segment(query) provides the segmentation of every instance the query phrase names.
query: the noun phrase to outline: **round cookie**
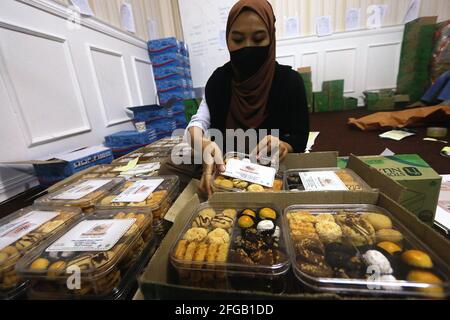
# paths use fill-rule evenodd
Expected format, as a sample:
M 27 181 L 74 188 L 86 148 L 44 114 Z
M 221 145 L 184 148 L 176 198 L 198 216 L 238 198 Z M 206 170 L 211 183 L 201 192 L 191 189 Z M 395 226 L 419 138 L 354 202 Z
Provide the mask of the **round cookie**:
M 224 229 L 218 228 L 208 234 L 207 238 L 207 242 L 210 244 L 215 244 L 219 245 L 229 243 L 230 241 L 230 237 L 228 233 Z
M 405 251 L 402 255 L 402 261 L 411 266 L 414 267 L 426 269 L 430 269 L 433 268 L 433 264 L 432 260 L 429 255 L 421 251 L 417 250 L 407 250 L 409 251 Z
M 0 265 L 3 265 L 8 259 L 8 254 L 4 253 L 5 252 L 0 252 Z
M 250 216 L 246 215 L 242 215 L 238 220 L 238 224 L 240 228 L 247 229 L 253 227 L 255 224 L 254 218 L 253 218 Z
M 274 233 L 275 231 L 275 224 L 270 220 L 263 220 L 258 223 L 257 228 L 258 232 L 263 233 Z
M 240 214 L 245 215 L 246 215 L 256 218 L 256 214 L 255 211 L 254 211 L 250 209 L 246 209 Z
M 219 182 L 219 186 L 226 189 L 233 189 L 234 187 L 234 185 L 232 181 L 227 179 L 224 179 Z
M 214 228 L 230 229 L 233 225 L 234 221 L 235 220 L 231 218 L 223 215 L 221 214 L 222 215 L 218 215 L 212 219 L 211 224 Z
M 234 219 L 236 218 L 237 214 L 237 210 L 233 209 L 226 209 L 224 210 L 223 210 L 222 214 L 227 217 Z
M 262 185 L 253 184 L 249 186 L 248 185 L 247 191 L 249 192 L 253 192 L 257 193 L 266 191 L 265 190 L 264 187 L 260 186 Z
M 438 298 L 441 298 L 444 292 L 444 288 L 442 286 L 442 280 L 431 272 L 414 270 L 407 275 L 407 280 L 412 282 L 416 282 L 430 284 L 435 286 L 428 288 L 419 288 L 418 290 L 425 293 L 430 294 Z
M 50 261 L 46 259 L 42 258 L 39 258 L 32 263 L 30 267 L 31 270 L 45 270 L 49 267 L 50 263 Z
M 48 276 L 51 277 L 55 277 L 65 272 L 65 271 L 67 264 L 66 262 L 62 261 L 57 261 L 49 266 L 48 271 Z
M 208 232 L 206 229 L 202 228 L 190 228 L 185 234 L 183 238 L 183 239 L 188 241 L 191 242 L 199 242 L 203 241 L 206 237 L 208 233 Z
M 204 210 L 200 211 L 198 215 L 204 217 L 209 217 L 211 219 L 215 217 L 216 215 L 216 214 L 215 210 L 211 208 L 206 208 L 208 209 L 202 209 Z
M 377 246 L 382 249 L 389 253 L 390 255 L 394 255 L 395 253 L 403 251 L 402 250 L 402 248 L 395 243 L 387 241 L 384 241 L 379 243 L 378 242 Z
M 125 219 L 126 215 L 127 214 L 123 212 L 119 212 L 121 213 L 116 214 L 114 218 L 115 219 L 119 219 L 117 220 L 124 219 Z
M 10 257 L 19 253 L 19 252 L 16 248 L 12 246 L 9 246 L 5 248 L 0 252 L 2 252 L 6 254 Z
M 385 215 L 376 213 L 370 213 L 363 215 L 363 218 L 367 220 L 374 228 L 376 231 L 384 229 L 392 229 L 392 222 L 390 218 Z
M 272 220 L 276 220 L 277 218 L 277 214 L 275 210 L 270 208 L 262 208 L 259 212 L 259 218 L 263 220 L 268 219 Z

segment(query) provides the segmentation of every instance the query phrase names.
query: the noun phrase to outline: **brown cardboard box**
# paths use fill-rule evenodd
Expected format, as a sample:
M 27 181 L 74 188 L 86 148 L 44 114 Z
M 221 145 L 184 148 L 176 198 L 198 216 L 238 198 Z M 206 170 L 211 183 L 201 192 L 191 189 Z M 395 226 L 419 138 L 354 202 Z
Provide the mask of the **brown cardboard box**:
M 284 192 L 258 194 L 240 193 L 216 193 L 209 202 L 230 202 L 238 204 L 248 202 L 250 198 L 252 203 L 272 203 L 281 209 L 294 204 L 375 204 L 388 210 L 407 228 L 419 237 L 422 241 L 448 264 L 450 264 L 450 242 L 441 236 L 385 194 L 384 191 L 394 195 L 400 194 L 405 189 L 399 184 L 366 165 L 353 156 L 348 166 L 362 177 L 370 180 L 372 185 L 380 188 L 383 192 L 381 193 L 376 190 L 368 192 L 344 192 L 340 191 L 318 192 L 304 192 L 300 193 Z M 343 298 L 336 294 L 299 292 L 295 294 L 276 295 L 259 292 L 253 292 L 226 290 L 214 290 L 188 287 L 177 285 L 173 279 L 175 274 L 169 260 L 169 251 L 173 244 L 200 202 L 196 194 L 198 181 L 192 181 L 171 209 L 169 215 L 176 216 L 175 223 L 151 261 L 140 280 L 140 287 L 146 299 L 196 299 L 338 299 Z M 282 166 L 290 168 L 336 167 L 336 153 L 326 153 L 303 155 L 290 155 Z

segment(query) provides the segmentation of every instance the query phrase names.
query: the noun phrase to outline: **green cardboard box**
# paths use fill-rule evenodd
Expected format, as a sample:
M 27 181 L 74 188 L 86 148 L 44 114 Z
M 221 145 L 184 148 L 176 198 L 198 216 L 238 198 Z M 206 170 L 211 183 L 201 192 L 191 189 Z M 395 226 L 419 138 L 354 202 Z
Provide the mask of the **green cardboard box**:
M 347 110 L 353 110 L 358 108 L 358 100 L 357 98 L 349 97 L 345 97 L 344 100 L 344 109 Z
M 395 100 L 394 91 L 390 90 L 381 90 L 376 92 L 364 91 L 366 105 L 369 111 L 392 110 L 395 108 Z
M 430 225 L 433 225 L 436 212 L 442 179 L 419 155 L 410 154 L 408 155 L 382 156 L 364 156 L 358 158 L 368 165 L 383 173 L 407 189 L 396 200 L 424 222 Z M 341 158 L 338 161 L 338 167 L 346 167 L 346 159 Z M 371 182 L 364 179 L 373 187 L 375 187 Z
M 418 102 L 427 89 L 430 83 L 430 72 L 429 68 L 434 48 L 434 34 L 436 30 L 437 17 L 423 17 L 406 24 L 405 29 L 402 46 L 399 71 L 397 83 L 397 91 L 401 94 L 409 94 L 412 102 Z
M 328 97 L 324 92 L 315 92 L 314 94 L 313 92 L 314 107 L 314 111 L 319 113 L 321 112 L 325 112 L 329 111 L 328 104 L 329 104 Z
M 344 110 L 344 80 L 333 80 L 331 81 L 327 81 L 323 82 L 323 91 L 328 97 L 329 107 L 329 111 L 340 111 Z

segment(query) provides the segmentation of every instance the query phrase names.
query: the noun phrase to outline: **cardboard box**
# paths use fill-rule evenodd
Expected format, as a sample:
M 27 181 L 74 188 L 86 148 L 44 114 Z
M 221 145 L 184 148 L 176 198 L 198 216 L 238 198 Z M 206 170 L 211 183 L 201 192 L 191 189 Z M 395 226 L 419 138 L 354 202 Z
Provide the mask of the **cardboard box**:
M 366 105 L 369 110 L 373 111 L 392 110 L 395 108 L 395 101 L 394 92 L 391 90 L 382 90 L 378 91 L 364 91 Z
M 432 226 L 434 222 L 442 178 L 418 155 L 398 155 L 385 157 L 381 156 L 370 156 L 358 157 L 361 161 L 355 161 L 356 157 L 350 157 L 348 166 L 356 167 L 356 173 L 360 175 L 371 187 L 379 188 L 387 183 L 374 180 L 376 176 L 366 169 L 362 167 L 364 164 L 378 171 L 404 187 L 403 189 L 395 188 L 388 190 L 380 190 L 390 196 L 409 210 L 424 222 Z
M 113 154 L 111 149 L 103 146 L 96 146 L 94 147 L 87 147 L 45 157 L 37 160 L 21 161 L 5 162 L 5 164 L 16 165 L 33 165 L 41 186 L 48 187 L 69 177 L 76 173 L 96 165 L 109 164 L 113 161 Z
M 344 80 L 334 80 L 332 81 L 327 81 L 323 82 L 323 90 L 324 94 L 328 95 L 329 107 L 328 111 L 342 111 L 344 108 Z
M 329 110 L 328 106 L 329 104 L 328 95 L 323 92 L 317 92 L 313 93 L 314 108 L 314 112 L 320 113 L 321 112 L 326 112 Z
M 349 97 L 345 97 L 344 100 L 344 110 L 354 110 L 358 108 L 358 100 L 357 98 Z
M 242 300 L 265 299 L 302 300 L 341 299 L 344 297 L 331 293 L 315 293 L 310 291 L 298 289 L 288 294 L 276 295 L 260 292 L 239 291 L 231 290 L 216 290 L 197 288 L 177 285 L 174 271 L 169 260 L 169 250 L 200 202 L 196 194 L 199 181 L 192 181 L 168 213 L 178 215 L 172 228 L 153 257 L 139 281 L 141 291 L 146 299 L 153 300 L 192 299 L 205 300 L 218 299 Z M 327 192 L 319 194 L 308 192 L 304 193 L 287 193 L 271 194 L 268 198 L 268 194 L 251 194 L 252 203 L 264 203 L 271 202 L 280 207 L 286 207 L 293 204 L 317 204 L 364 203 L 375 204 L 388 210 L 406 227 L 423 241 L 429 247 L 447 263 L 450 263 L 450 243 L 444 238 L 422 223 L 405 209 L 384 194 L 359 192 Z M 213 196 L 209 201 L 214 202 L 232 202 L 237 204 L 248 202 L 249 194 L 239 193 L 220 193 Z M 345 299 L 351 299 L 351 296 L 346 296 Z
M 408 94 L 412 102 L 419 101 L 422 96 L 428 88 L 430 81 L 430 74 L 429 67 L 431 60 L 434 47 L 434 34 L 436 29 L 437 17 L 423 17 L 406 24 L 402 46 L 399 71 L 397 83 L 397 91 L 401 94 Z

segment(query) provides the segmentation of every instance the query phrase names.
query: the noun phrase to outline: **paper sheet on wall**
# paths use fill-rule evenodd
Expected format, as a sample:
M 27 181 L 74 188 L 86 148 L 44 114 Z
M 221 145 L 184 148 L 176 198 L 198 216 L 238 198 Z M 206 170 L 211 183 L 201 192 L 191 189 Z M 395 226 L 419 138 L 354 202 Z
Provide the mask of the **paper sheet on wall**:
M 295 17 L 289 17 L 285 18 L 285 34 L 284 34 L 286 38 L 290 38 L 299 37 L 300 35 L 299 24 L 299 20 L 298 16 L 293 16 Z
M 88 0 L 71 0 L 71 3 L 78 8 L 81 15 L 88 16 L 93 16 L 94 14 L 89 4 Z
M 125 30 L 130 32 L 135 33 L 136 31 L 133 13 L 131 4 L 129 3 L 123 3 L 121 7 L 121 17 L 122 25 Z
M 331 22 L 331 16 L 322 16 L 316 18 L 316 28 L 317 34 L 319 37 L 328 36 L 332 34 L 333 32 Z
M 419 16 L 421 4 L 421 0 L 411 0 L 411 1 L 407 10 L 404 21 L 405 24 L 410 22 L 418 18 Z
M 351 8 L 347 10 L 346 17 L 346 30 L 348 31 L 358 29 L 360 28 L 361 13 L 361 9 L 357 8 Z
M 367 8 L 367 28 L 372 29 L 380 28 L 382 25 L 382 21 L 384 9 L 379 5 L 372 5 Z
M 148 26 L 149 40 L 155 40 L 159 38 L 160 38 L 158 28 L 158 26 L 155 20 L 150 19 L 149 21 L 148 19 Z

